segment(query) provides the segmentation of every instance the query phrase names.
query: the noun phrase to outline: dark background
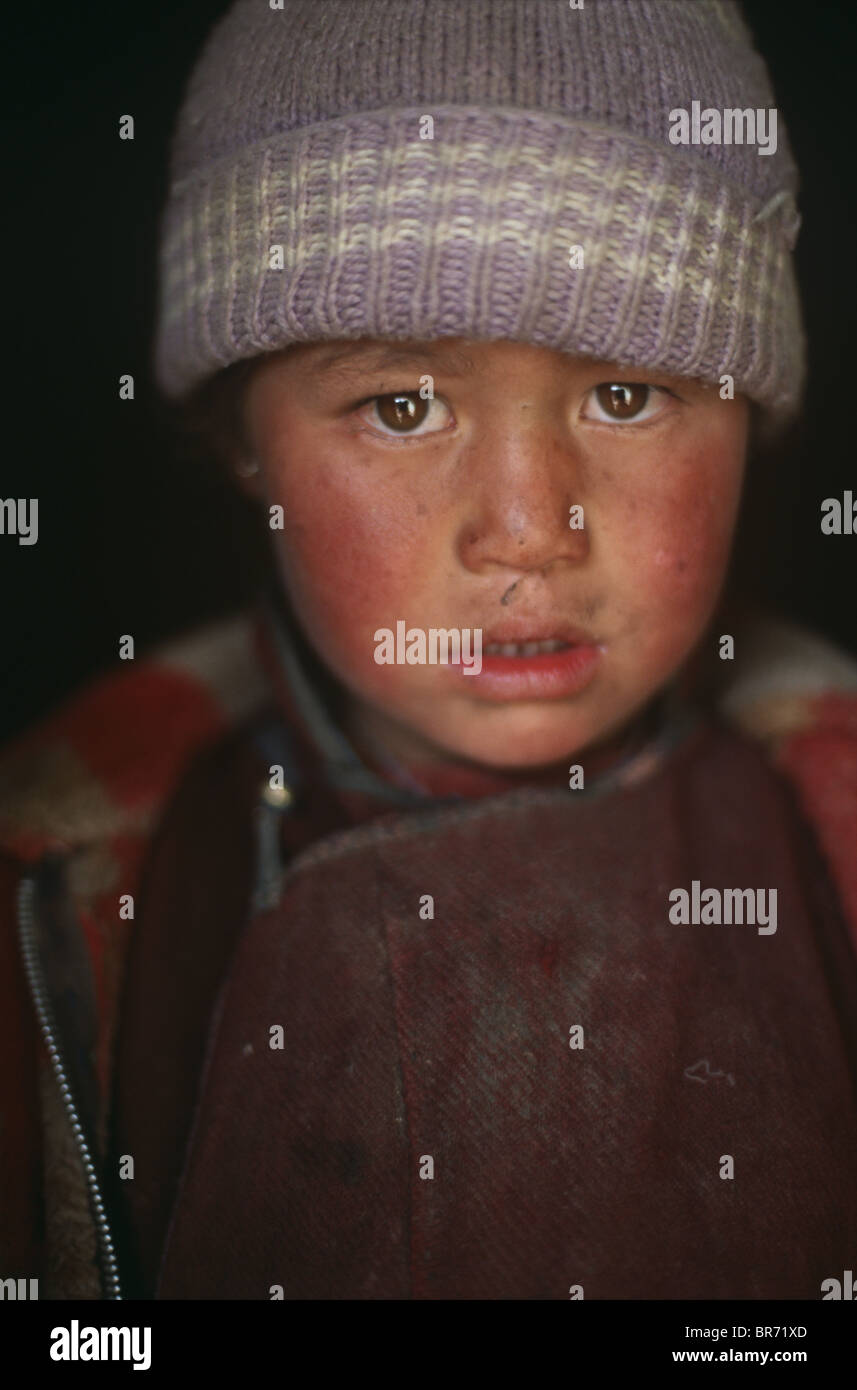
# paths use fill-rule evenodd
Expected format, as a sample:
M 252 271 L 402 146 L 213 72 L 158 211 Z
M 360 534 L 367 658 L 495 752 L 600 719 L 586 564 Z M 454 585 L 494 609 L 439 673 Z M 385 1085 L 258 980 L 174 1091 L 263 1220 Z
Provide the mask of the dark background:
M 247 511 L 217 473 L 180 459 L 155 403 L 149 372 L 158 217 L 165 191 L 168 139 L 187 74 L 208 27 L 228 8 L 225 0 L 147 0 L 144 4 L 68 3 L 16 7 L 4 17 L 7 231 L 12 241 L 4 260 L 6 362 L 1 497 L 39 497 L 39 543 L 28 547 L 0 535 L 0 740 L 8 738 L 118 658 L 118 634 L 133 633 L 138 656 L 156 641 L 243 603 L 256 585 Z M 857 537 L 821 535 L 820 500 L 856 488 L 857 378 L 855 263 L 855 141 L 857 6 L 850 0 L 746 0 L 745 12 L 772 73 L 777 97 L 803 175 L 803 225 L 797 254 L 809 342 L 810 376 L 805 425 L 790 437 L 763 502 L 766 545 L 749 566 L 760 593 L 789 615 L 857 651 L 854 615 Z M 128 371 L 136 377 L 136 402 L 118 401 L 117 378 Z M 135 116 L 134 142 L 118 140 L 118 118 Z

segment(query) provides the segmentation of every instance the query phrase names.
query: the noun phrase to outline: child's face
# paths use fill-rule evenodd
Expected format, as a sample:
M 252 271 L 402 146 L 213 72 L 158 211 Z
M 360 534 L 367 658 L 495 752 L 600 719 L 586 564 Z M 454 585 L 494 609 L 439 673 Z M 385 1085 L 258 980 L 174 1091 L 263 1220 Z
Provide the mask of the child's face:
M 246 434 L 259 460 L 265 500 L 284 508 L 284 529 L 271 531 L 292 606 L 310 642 L 352 697 L 349 727 L 415 763 L 453 755 L 495 768 L 533 767 L 563 760 L 618 733 L 673 676 L 697 643 L 713 613 L 726 569 L 741 491 L 748 417 L 745 399 L 722 400 L 717 389 L 635 368 L 575 358 L 533 345 L 446 339 L 418 345 L 371 341 L 311 344 L 263 361 L 249 383 L 245 403 Z M 375 631 L 402 622 L 411 628 L 482 629 L 483 666 L 477 675 L 449 665 L 377 664 Z M 552 639 L 566 644 L 554 653 L 493 656 L 490 644 Z M 434 400 L 420 399 L 421 378 L 433 377 Z

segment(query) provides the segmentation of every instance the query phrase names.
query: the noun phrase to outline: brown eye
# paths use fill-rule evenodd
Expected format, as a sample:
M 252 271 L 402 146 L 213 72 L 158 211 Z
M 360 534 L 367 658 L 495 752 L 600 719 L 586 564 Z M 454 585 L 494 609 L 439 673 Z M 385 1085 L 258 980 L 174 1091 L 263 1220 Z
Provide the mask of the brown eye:
M 416 394 L 396 394 L 377 397 L 375 404 L 379 419 L 389 428 L 405 433 L 409 432 L 420 425 L 427 418 L 431 401 L 423 399 Z
M 648 385 L 628 383 L 610 383 L 601 385 L 596 388 L 596 399 L 605 414 L 617 420 L 624 420 L 636 417 L 648 405 L 651 389 Z

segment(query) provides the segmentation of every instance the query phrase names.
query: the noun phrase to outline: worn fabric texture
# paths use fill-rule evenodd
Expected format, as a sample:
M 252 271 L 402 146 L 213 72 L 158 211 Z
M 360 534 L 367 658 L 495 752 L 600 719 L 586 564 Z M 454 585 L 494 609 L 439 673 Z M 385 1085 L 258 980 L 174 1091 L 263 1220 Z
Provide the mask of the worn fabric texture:
M 574 1283 L 590 1298 L 813 1298 L 827 1272 L 844 1266 L 857 1238 L 855 1043 L 857 977 L 837 899 L 786 790 L 751 744 L 708 727 L 642 785 L 585 805 L 559 793 L 517 793 L 439 812 L 389 814 L 326 838 L 293 860 L 278 907 L 256 915 L 240 936 L 209 1038 L 206 1071 L 156 1292 L 164 1298 L 264 1298 L 278 1284 L 287 1298 L 565 1298 Z M 219 902 L 236 878 L 199 835 L 200 816 L 215 791 L 210 768 L 171 834 L 172 875 L 154 864 L 160 887 L 141 930 L 160 937 L 133 989 L 139 1000 L 163 999 L 180 924 L 209 929 L 218 938 Z M 668 891 L 696 878 L 704 885 L 765 885 L 778 891 L 778 931 L 763 937 L 752 924 L 677 926 L 668 920 Z M 146 1084 L 151 1029 L 137 1009 L 134 1086 L 123 1107 L 130 1147 L 164 1142 L 161 1100 Z M 195 843 L 210 861 L 204 889 L 175 870 Z M 193 1024 L 182 1007 L 166 1018 L 168 1029 Z M 725 1154 L 735 1159 L 735 1180 L 720 1176 Z M 423 894 L 434 897 L 434 918 L 419 915 Z M 282 1047 L 270 1047 L 270 1027 L 283 1028 Z M 569 1047 L 573 1025 L 583 1028 L 582 1046 Z
M 809 1184 L 803 1219 L 825 1224 L 834 1203 L 842 1230 L 849 1231 L 850 1210 L 838 1187 L 842 1152 L 851 1122 L 844 1087 L 850 1047 L 840 1005 L 851 967 L 847 959 L 835 965 L 838 912 L 843 911 L 857 947 L 857 916 L 853 848 L 857 835 L 857 680 L 853 663 L 823 642 L 792 627 L 767 621 L 737 634 L 736 648 L 750 659 L 736 662 L 720 706 L 732 729 L 744 729 L 765 759 L 754 756 L 746 738 L 711 732 L 706 776 L 694 778 L 686 761 L 681 775 L 659 771 L 660 782 L 646 781 L 621 796 L 626 811 L 609 810 L 610 799 L 575 818 L 572 805 L 535 802 L 466 809 L 454 835 L 462 835 L 460 851 L 446 844 L 440 824 L 426 837 L 409 829 L 410 814 L 357 788 L 340 788 L 313 772 L 318 750 L 306 762 L 312 796 L 283 831 L 290 856 L 313 855 L 284 885 L 283 904 L 256 918 L 250 928 L 273 970 L 288 961 L 305 979 L 310 998 L 327 980 L 341 986 L 348 969 L 335 923 L 318 920 L 346 867 L 355 886 L 342 895 L 341 912 L 356 926 L 347 943 L 361 942 L 352 963 L 364 1007 L 370 1004 L 378 1055 L 360 1049 L 350 1022 L 342 1017 L 327 1037 L 311 1031 L 324 1028 L 319 1018 L 309 1033 L 353 1069 L 353 1085 L 363 1087 L 361 1068 L 376 1068 L 390 1112 L 400 1116 L 403 1096 L 409 1118 L 408 1140 L 396 1140 L 405 1166 L 389 1190 L 397 1198 L 417 1182 L 421 1201 L 414 1238 L 435 1254 L 412 1274 L 409 1254 L 384 1266 L 386 1280 L 415 1280 L 407 1286 L 417 1297 L 430 1295 L 452 1276 L 441 1238 L 429 1220 L 439 1179 L 415 1179 L 414 1150 L 433 1156 L 446 1182 L 461 1182 L 460 1155 L 449 1167 L 449 1148 L 442 1169 L 435 1148 L 456 1120 L 458 1089 L 445 1096 L 432 1084 L 425 1058 L 438 1058 L 450 1076 L 465 1076 L 474 1080 L 474 1102 L 484 1121 L 492 1054 L 511 1090 L 503 1124 L 525 1130 L 522 1106 L 530 1106 L 534 1144 L 536 1149 L 559 1116 L 553 1105 L 562 1095 L 601 1117 L 600 1104 L 590 1093 L 571 1091 L 589 1074 L 605 1085 L 607 1058 L 597 1039 L 616 1003 L 616 1027 L 627 1026 L 632 1012 L 650 1023 L 661 999 L 660 1032 L 647 1033 L 659 1060 L 649 1062 L 633 1040 L 613 1061 L 631 1120 L 630 1138 L 636 1152 L 646 1153 L 642 1110 L 635 1110 L 634 1067 L 652 1091 L 652 1133 L 675 1101 L 678 1118 L 690 1116 L 688 1105 L 712 1106 L 701 1132 L 713 1142 L 732 1116 L 749 1141 L 736 1159 L 736 1182 L 700 1180 L 700 1212 L 711 1223 L 721 1201 L 744 1202 L 739 1181 L 761 1182 L 761 1158 L 751 1156 L 757 1132 L 743 1108 L 750 1093 L 779 1135 L 791 1134 L 799 1099 L 816 1135 L 794 1135 L 795 1168 L 791 1179 L 778 1167 L 784 1190 L 795 1194 L 794 1182 Z M 178 1184 L 184 1164 L 184 1140 L 197 1113 L 195 1094 L 205 1057 L 230 1059 L 231 1038 L 247 1031 L 245 987 L 252 962 L 246 955 L 217 1029 L 210 1034 L 210 1016 L 222 978 L 249 918 L 233 913 L 231 905 L 243 898 L 252 871 L 247 821 L 260 764 L 248 735 L 277 688 L 256 622 L 241 619 L 187 638 L 125 672 L 113 674 L 83 692 L 4 754 L 0 764 L 0 1021 L 6 1048 L 20 1063 L 0 1074 L 0 1236 L 5 1267 L 11 1276 L 40 1276 L 59 1297 L 92 1297 L 95 1290 L 92 1233 L 79 1218 L 86 1209 L 79 1173 L 69 1161 L 67 1117 L 42 1115 L 40 1095 L 51 1095 L 37 1080 L 51 1069 L 18 956 L 16 897 L 21 880 L 49 854 L 65 856 L 71 911 L 79 923 L 83 980 L 69 983 L 72 998 L 93 999 L 95 1043 L 91 1060 L 99 1087 L 93 1132 L 107 1136 L 116 1120 L 115 1142 L 120 1142 L 121 1086 L 117 1078 L 118 1020 L 128 1018 L 127 1058 L 138 1048 L 139 1077 L 145 1061 L 134 1038 L 133 986 L 144 984 L 143 974 L 128 970 L 130 945 L 157 980 L 158 1001 L 150 1014 L 148 1042 L 153 1066 L 165 1068 L 151 1094 L 159 1098 L 157 1141 L 137 1135 L 140 1159 L 133 1189 L 152 1203 L 145 1212 L 159 1228 L 145 1251 L 135 1233 L 136 1213 L 113 1194 L 110 1209 L 132 1288 L 135 1279 L 154 1288 L 173 1195 L 160 1192 L 156 1164 L 165 1163 L 164 1183 Z M 675 960 L 668 959 L 663 910 L 652 920 L 661 875 L 685 875 L 699 865 L 699 874 L 715 872 L 742 886 L 779 885 L 782 893 L 778 932 L 768 939 L 739 926 L 673 928 Z M 163 1291 L 193 1277 L 176 1253 L 206 1199 L 206 1183 L 194 1185 L 208 1160 L 199 1142 L 205 1131 L 197 1124 L 193 1155 L 163 1274 Z M 481 944 L 488 950 L 484 968 L 495 971 L 501 1035 L 485 1054 L 485 1022 L 472 994 Z M 319 1124 L 324 1114 L 307 1110 L 308 1132 L 331 1139 L 324 1170 L 345 1201 L 356 1162 L 335 1146 L 342 1136 Z M 308 952 L 305 963 L 291 961 L 294 944 L 274 927 L 287 906 L 300 905 L 306 933 L 307 911 L 315 915 L 319 950 Z M 265 1079 L 295 1088 L 300 1080 L 286 1054 L 270 1052 L 242 1103 L 260 1106 Z M 326 1274 L 301 1254 L 310 1286 L 352 1278 L 354 1287 L 368 1287 L 353 1250 L 340 1272 L 335 1260 Z M 671 1202 L 685 1201 L 690 1221 L 689 1175 L 703 1172 L 702 1152 L 688 1135 L 689 1166 L 672 1173 Z M 586 1029 L 586 1049 L 576 1056 L 566 1045 L 570 1006 L 591 1008 L 596 1025 Z M 295 1005 L 282 1020 L 264 994 L 270 983 L 260 980 L 260 1018 L 289 1029 L 293 1050 L 307 1047 L 294 1037 L 295 1018 L 306 1018 Z M 242 1254 L 242 1288 L 254 1290 L 259 1276 L 268 1277 L 264 1241 Z M 582 919 L 591 913 L 618 963 L 624 965 L 608 988 L 594 930 Z M 795 1279 L 814 1277 L 813 1259 L 827 1253 L 806 1227 L 805 1253 L 794 1262 Z M 604 865 L 608 822 L 623 833 L 621 859 L 608 877 Z M 533 937 L 532 894 L 537 891 L 554 907 L 536 934 L 545 937 L 544 953 Z M 724 787 L 713 751 L 719 747 L 749 799 L 745 809 L 734 788 Z M 436 890 L 438 852 L 458 882 L 456 910 L 443 889 Z M 476 842 L 503 849 L 503 872 L 489 878 Z M 457 1041 L 448 1043 L 438 1020 L 448 1007 L 464 1010 Z M 535 1075 L 524 1068 L 523 1050 L 539 1057 L 549 1089 L 541 1099 Z M 711 1267 L 711 1280 L 723 1279 L 737 1247 L 727 1241 Z M 242 1035 L 238 1069 L 258 1054 L 267 1039 Z M 525 1023 L 531 1034 L 541 1029 L 543 1053 L 509 1040 Z M 440 924 L 461 944 L 461 978 L 456 978 Z M 770 1049 L 770 1038 L 779 1040 L 795 1090 L 788 1090 Z M 710 1030 L 713 1048 L 685 1058 L 682 1048 L 698 1038 L 700 1028 Z M 769 1231 L 778 1199 L 774 1193 L 762 1204 L 755 1231 Z M 140 915 L 125 921 L 117 910 L 120 892 L 135 895 Z M 743 1066 L 749 1047 L 757 1050 L 764 1078 L 756 1085 Z M 418 918 L 419 896 L 432 892 L 436 898 L 434 922 Z M 158 952 L 170 951 L 170 969 L 187 983 L 171 990 L 171 974 L 157 971 Z M 398 818 L 396 836 L 385 842 L 372 819 Z M 304 1211 L 302 1228 L 293 1230 L 293 1251 L 306 1250 L 309 1217 Z M 347 1117 L 347 1099 L 332 1088 L 329 1113 Z M 236 1079 L 212 1059 L 214 1091 Z M 830 1137 L 828 1105 L 840 1104 L 840 1138 Z M 556 1072 L 560 1052 L 564 1063 L 593 1060 L 594 1069 Z M 762 1264 L 746 1275 L 777 1285 L 778 1275 Z M 557 1162 L 570 1160 L 570 1146 L 583 1140 L 563 1135 Z M 632 926 L 625 877 L 640 895 Z M 725 1001 L 722 1027 L 714 1003 L 735 986 L 735 1004 Z M 528 1274 L 540 1288 L 556 1266 L 549 1264 Z M 389 971 L 386 995 L 378 963 L 381 950 L 388 951 Z M 695 989 L 707 1002 L 696 1022 L 689 1001 Z M 590 1267 L 593 1288 L 606 1287 L 604 1265 Z M 388 1093 L 394 1044 L 402 1069 Z M 248 1199 L 257 1205 L 267 1199 L 249 1177 Z M 427 1009 L 423 988 L 437 991 L 436 1014 Z M 519 996 L 510 987 L 512 964 L 522 972 Z M 652 814 L 640 815 L 640 797 L 648 787 Z M 521 896 L 522 915 L 511 913 L 508 893 Z M 166 903 L 171 894 L 186 911 L 170 916 Z M 378 1181 L 364 1156 L 361 1182 Z M 600 1201 L 595 1164 L 589 1169 L 596 1205 Z M 604 874 L 604 902 L 598 907 L 597 875 Z M 783 1022 L 787 1008 L 794 1009 L 789 1039 Z M 807 1078 L 815 1067 L 815 1095 L 807 1094 Z M 614 1287 L 621 1290 L 624 1273 L 613 1266 Z M 462 1188 L 447 1187 L 453 1210 Z M 135 1114 L 134 1099 L 124 1105 L 129 1125 Z M 478 907 L 472 894 L 485 890 L 485 907 Z M 287 1284 L 297 1276 L 285 1269 L 277 1282 Z M 511 1194 L 520 1175 L 507 1168 Z M 672 988 L 675 1011 L 659 991 Z M 376 1125 L 379 1112 L 369 1107 L 366 1121 Z M 723 1109 L 711 1099 L 726 1087 Z M 569 988 L 560 1005 L 556 981 Z M 661 1063 L 664 1068 L 660 1092 L 654 1074 Z M 378 1162 L 387 1163 L 390 1151 L 381 1145 Z M 180 872 L 185 852 L 194 872 Z M 619 1141 L 608 1133 L 615 1163 Z M 560 933 L 560 914 L 567 914 L 567 934 Z M 817 842 L 824 864 L 820 869 L 812 846 Z M 129 990 L 121 1009 L 119 990 L 124 982 Z M 480 1154 L 496 1136 L 479 1139 Z M 289 1160 L 301 1167 L 300 1145 Z M 159 1029 L 163 1029 L 164 1051 L 158 1054 Z M 283 998 L 294 986 L 282 978 Z M 733 1152 L 725 1138 L 718 1154 Z M 284 1063 L 276 1072 L 265 1071 L 274 1061 Z M 401 875 L 414 875 L 412 891 Z M 497 920 L 497 943 L 488 929 Z M 171 1055 L 177 1060 L 171 1077 L 168 1063 Z M 826 1163 L 828 1177 L 814 1178 Z M 432 950 L 427 951 L 425 933 L 431 933 Z M 536 881 L 542 866 L 546 887 Z M 67 1194 L 56 1201 L 60 1183 Z M 321 1065 L 313 1054 L 307 1065 Z M 721 1249 L 712 1233 L 712 1250 Z

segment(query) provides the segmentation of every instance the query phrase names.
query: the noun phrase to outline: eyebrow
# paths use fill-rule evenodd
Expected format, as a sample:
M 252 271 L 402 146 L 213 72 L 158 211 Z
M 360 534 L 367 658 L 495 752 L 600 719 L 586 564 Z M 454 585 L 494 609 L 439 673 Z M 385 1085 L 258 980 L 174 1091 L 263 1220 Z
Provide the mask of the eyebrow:
M 361 346 L 355 343 L 330 348 L 320 352 L 317 358 L 308 365 L 313 374 L 337 375 L 343 377 L 354 376 L 396 368 L 416 369 L 429 366 L 441 369 L 451 376 L 470 375 L 476 370 L 475 363 L 461 350 L 434 344 L 418 346 L 389 343 Z

